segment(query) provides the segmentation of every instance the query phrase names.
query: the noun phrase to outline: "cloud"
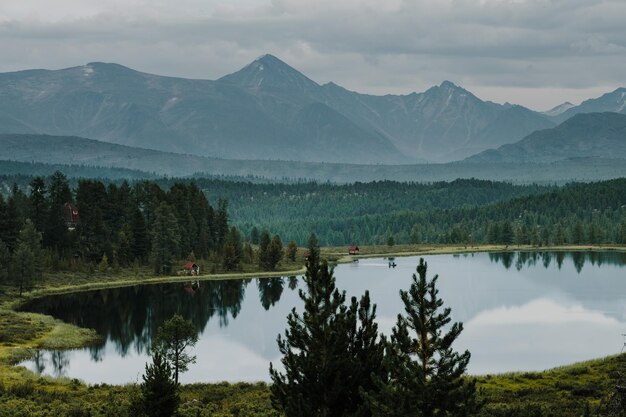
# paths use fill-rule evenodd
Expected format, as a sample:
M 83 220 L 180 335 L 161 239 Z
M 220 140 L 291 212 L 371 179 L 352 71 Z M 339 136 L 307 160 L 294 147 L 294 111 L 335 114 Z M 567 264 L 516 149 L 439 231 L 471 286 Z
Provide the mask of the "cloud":
M 585 323 L 608 326 L 618 326 L 619 322 L 613 318 L 607 316 L 600 312 L 588 310 L 580 305 L 563 305 L 549 299 L 536 299 L 520 306 L 506 306 L 482 312 L 470 320 L 467 324 L 468 327 L 479 326 L 498 326 L 505 325 L 507 326 L 525 324 L 537 324 L 548 325 L 571 323 Z
M 617 87 L 623 84 L 623 68 L 626 63 L 626 29 L 623 24 L 626 13 L 626 3 L 618 1 L 584 0 L 346 0 L 339 2 L 328 0 L 182 0 L 175 2 L 163 0 L 58 0 L 52 6 L 45 0 L 0 3 L 0 45 L 3 55 L 0 71 L 37 67 L 56 68 L 82 64 L 92 60 L 113 61 L 152 73 L 199 78 L 215 78 L 236 70 L 263 53 L 273 53 L 319 82 L 334 81 L 350 89 L 378 94 L 420 91 L 447 78 L 486 94 L 499 87 L 538 94 L 524 103 L 540 107 L 558 103 L 554 91 L 560 89 L 569 101 L 575 92 Z M 552 92 L 542 94 L 544 87 Z

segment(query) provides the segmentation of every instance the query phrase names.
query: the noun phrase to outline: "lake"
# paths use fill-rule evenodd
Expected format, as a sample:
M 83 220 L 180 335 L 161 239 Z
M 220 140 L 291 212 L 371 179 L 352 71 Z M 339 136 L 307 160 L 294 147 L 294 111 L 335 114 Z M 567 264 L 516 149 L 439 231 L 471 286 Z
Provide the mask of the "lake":
M 463 322 L 465 329 L 455 344 L 456 351 L 470 350 L 472 356 L 469 366 L 469 373 L 479 374 L 546 369 L 575 362 L 619 353 L 624 345 L 622 334 L 626 332 L 626 254 L 615 253 L 510 252 L 424 256 L 428 266 L 428 277 L 438 274 L 439 295 L 452 310 L 452 320 Z M 285 330 L 287 313 L 294 307 L 301 310 L 302 303 L 297 294 L 304 284 L 301 276 L 247 280 L 201 281 L 198 289 L 180 283 L 137 286 L 46 297 L 31 301 L 23 310 L 45 313 L 77 325 L 95 329 L 103 338 L 103 342 L 88 348 L 66 351 L 40 351 L 34 359 L 20 364 L 38 373 L 77 378 L 89 383 L 123 383 L 141 381 L 152 337 L 159 325 L 177 312 L 193 322 L 199 333 L 199 340 L 193 352 L 198 359 L 181 378 L 181 382 L 249 381 L 269 380 L 268 363 L 279 364 L 280 358 L 276 342 L 277 335 Z M 337 286 L 351 296 L 360 296 L 367 288 L 377 306 L 379 329 L 388 335 L 403 307 L 399 295 L 399 289 L 408 289 L 419 257 L 395 257 L 396 268 L 389 268 L 389 259 L 366 259 L 336 266 Z

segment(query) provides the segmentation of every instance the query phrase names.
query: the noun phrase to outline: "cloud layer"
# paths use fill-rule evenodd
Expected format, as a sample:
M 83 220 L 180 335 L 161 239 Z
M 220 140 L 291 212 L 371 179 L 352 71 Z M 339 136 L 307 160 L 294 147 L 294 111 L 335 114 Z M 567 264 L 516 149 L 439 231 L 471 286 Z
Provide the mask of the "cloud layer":
M 216 78 L 238 69 L 263 53 L 273 53 L 320 83 L 334 81 L 350 89 L 377 94 L 418 92 L 447 78 L 468 88 L 483 98 L 498 101 L 507 100 L 543 109 L 567 100 L 575 102 L 625 84 L 622 69 L 626 67 L 626 2 L 594 0 L 344 0 L 271 0 L 124 0 L 25 0 L 14 2 L 0 0 L 0 44 L 3 54 L 0 71 L 9 71 L 34 67 L 59 68 L 83 64 L 90 61 L 116 62 L 148 72 L 197 78 Z

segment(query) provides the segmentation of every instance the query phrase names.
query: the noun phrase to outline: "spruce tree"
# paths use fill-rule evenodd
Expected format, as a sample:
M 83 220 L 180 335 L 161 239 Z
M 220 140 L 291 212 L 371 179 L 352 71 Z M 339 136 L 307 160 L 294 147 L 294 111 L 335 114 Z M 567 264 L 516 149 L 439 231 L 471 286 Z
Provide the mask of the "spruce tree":
M 388 412 L 387 415 L 428 417 L 443 416 L 465 416 L 477 410 L 475 381 L 466 381 L 463 377 L 470 359 L 468 350 L 461 354 L 453 351 L 452 345 L 463 329 L 462 323 L 454 323 L 449 327 L 451 308 L 443 308 L 443 300 L 439 298 L 436 287 L 437 275 L 431 280 L 426 279 L 427 265 L 422 258 L 417 268 L 418 275 L 413 274 L 413 283 L 408 291 L 399 291 L 405 308 L 405 315 L 399 315 L 395 326 L 392 331 L 389 359 L 391 374 L 391 382 L 381 403 Z
M 305 277 L 306 291 L 300 290 L 299 294 L 304 303 L 304 311 L 301 315 L 294 308 L 287 318 L 288 326 L 284 336 L 278 336 L 279 349 L 283 357 L 281 361 L 285 369 L 284 374 L 270 365 L 272 405 L 287 417 L 304 416 L 370 416 L 365 398 L 373 384 L 372 374 L 381 368 L 382 353 L 375 323 L 375 308 L 371 307 L 367 293 L 360 304 L 354 298 L 349 306 L 345 305 L 346 295 L 336 288 L 332 270 L 325 261 L 321 261 L 316 236 L 312 235 L 309 241 L 309 254 L 307 271 Z
M 131 252 L 134 259 L 142 260 L 145 259 L 149 252 L 149 248 L 150 244 L 148 234 L 146 223 L 142 212 L 137 208 L 133 211 L 130 228 L 132 240 L 131 241 Z
M 282 260 L 283 254 L 283 247 L 281 239 L 277 233 L 273 238 L 268 246 L 267 250 L 267 254 L 266 261 L 264 265 L 264 269 L 269 270 L 274 270 L 279 262 Z
M 577 220 L 572 229 L 571 236 L 571 240 L 573 244 L 582 244 L 584 240 L 584 228 L 582 222 L 579 220 Z
M 259 241 L 259 246 L 258 259 L 259 265 L 262 269 L 267 270 L 269 262 L 269 248 L 271 241 L 270 235 L 268 231 L 263 231 L 260 236 Z
M 32 182 L 30 183 L 31 191 L 29 199 L 30 207 L 30 217 L 39 233 L 43 233 L 46 221 L 46 217 L 48 212 L 48 208 L 46 198 L 47 190 L 43 178 L 38 176 L 34 178 Z
M 195 363 L 196 357 L 188 354 L 187 349 L 192 347 L 197 343 L 198 337 L 198 332 L 191 321 L 185 320 L 180 314 L 175 314 L 172 318 L 168 320 L 158 329 L 153 350 L 161 352 L 167 361 L 170 363 L 173 370 L 175 383 L 178 384 L 179 374 L 188 370 L 188 364 Z
M 21 224 L 19 220 L 19 215 L 15 201 L 11 196 L 5 204 L 3 197 L 0 194 L 0 240 L 4 241 L 10 252 L 13 252 L 16 247 Z
M 243 256 L 243 246 L 241 234 L 237 228 L 233 226 L 229 231 L 224 242 L 222 250 L 222 263 L 225 270 L 229 271 L 234 270 L 239 267 Z
M 170 417 L 175 415 L 180 401 L 178 390 L 178 385 L 174 380 L 172 376 L 172 369 L 161 352 L 155 351 L 152 357 L 152 364 L 146 364 L 141 390 L 143 399 L 143 410 L 148 417 Z
M 41 277 L 43 264 L 41 244 L 41 234 L 37 232 L 33 223 L 28 218 L 19 234 L 17 242 L 17 246 L 13 254 L 11 269 L 11 274 L 18 288 L 21 296 L 24 289 L 31 286 L 34 281 Z
M 178 255 L 180 238 L 177 220 L 170 206 L 166 203 L 162 202 L 157 209 L 155 213 L 155 218 L 152 230 L 152 250 L 151 259 L 156 274 L 167 274 L 171 273 L 174 259 Z
M 298 249 L 297 244 L 294 240 L 291 240 L 288 244 L 287 248 L 286 253 L 287 258 L 291 261 L 295 261 L 296 260 L 297 250 Z
M 557 223 L 554 229 L 554 244 L 557 245 L 563 245 L 565 242 L 565 235 L 563 227 L 561 223 Z
M 67 203 L 72 202 L 72 196 L 66 176 L 58 170 L 51 177 L 48 189 L 48 212 L 45 230 L 43 234 L 44 244 L 48 247 L 54 247 L 58 249 L 64 249 L 70 245 L 70 242 L 66 220 L 67 215 L 65 205 Z
M 251 229 L 250 238 L 250 242 L 253 244 L 259 244 L 260 236 L 260 234 L 256 226 L 255 226 Z
M 4 285 L 7 281 L 9 276 L 9 269 L 11 262 L 11 255 L 8 249 L 2 240 L 0 240 L 0 286 Z

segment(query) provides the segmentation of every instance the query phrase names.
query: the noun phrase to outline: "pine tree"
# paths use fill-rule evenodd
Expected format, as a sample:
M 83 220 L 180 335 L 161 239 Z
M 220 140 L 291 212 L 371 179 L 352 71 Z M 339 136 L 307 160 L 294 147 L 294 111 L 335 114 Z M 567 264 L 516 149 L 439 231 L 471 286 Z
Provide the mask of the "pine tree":
M 66 222 L 66 211 L 65 204 L 72 201 L 72 196 L 66 176 L 58 170 L 51 177 L 48 189 L 48 212 L 45 230 L 43 234 L 45 247 L 55 247 L 58 249 L 66 249 L 70 244 Z
M 258 257 L 259 265 L 261 268 L 266 270 L 269 263 L 269 248 L 271 241 L 270 235 L 268 231 L 263 231 L 260 236 L 259 241 L 259 250 Z
M 410 242 L 413 244 L 417 244 L 421 243 L 421 239 L 420 228 L 418 224 L 414 224 L 411 230 L 410 237 Z
M 579 219 L 574 225 L 572 231 L 572 243 L 577 244 L 582 244 L 584 240 L 584 230 L 582 222 Z
M 105 223 L 105 219 L 109 203 L 107 193 L 104 184 L 95 180 L 80 180 L 76 192 L 76 202 L 80 215 L 80 221 L 76 230 L 79 237 L 81 250 L 86 258 L 94 262 L 98 262 L 104 252 L 111 253 L 111 244 L 108 230 Z
M 267 249 L 267 254 L 266 261 L 264 265 L 264 269 L 270 271 L 275 269 L 278 263 L 282 260 L 283 254 L 283 247 L 281 239 L 278 234 L 274 236 Z
M 132 237 L 131 244 L 131 252 L 134 259 L 142 260 L 145 259 L 149 252 L 149 248 L 150 244 L 145 220 L 143 215 L 137 207 L 133 212 L 130 228 Z
M 394 415 L 427 417 L 442 416 L 463 416 L 471 414 L 477 407 L 474 381 L 466 382 L 462 377 L 465 372 L 470 359 L 470 353 L 466 350 L 462 355 L 453 351 L 452 345 L 463 329 L 462 323 L 455 323 L 448 327 L 451 311 L 448 307 L 442 310 L 443 300 L 439 298 L 436 287 L 437 275 L 430 281 L 426 279 L 427 265 L 421 258 L 417 270 L 419 277 L 413 274 L 413 282 L 409 290 L 399 292 L 405 307 L 405 315 L 399 315 L 391 336 L 391 387 L 384 401 L 389 409 L 394 410 Z M 447 332 L 442 334 L 443 328 L 448 328 Z
M 233 226 L 230 229 L 224 242 L 222 250 L 222 263 L 224 268 L 228 271 L 234 270 L 239 267 L 243 256 L 243 244 L 241 235 L 237 228 Z
M 557 245 L 563 245 L 565 242 L 565 235 L 563 227 L 561 223 L 557 223 L 554 230 L 554 244 Z
M 514 241 L 514 233 L 512 225 L 510 221 L 509 220 L 505 220 L 501 223 L 500 230 L 500 239 L 502 244 L 511 245 Z
M 180 237 L 177 220 L 170 206 L 164 202 L 160 204 L 155 213 L 155 218 L 152 230 L 152 250 L 151 259 L 156 274 L 167 274 L 171 273 L 174 259 L 178 254 Z
M 218 203 L 218 208 L 215 214 L 215 234 L 216 232 L 215 241 L 219 249 L 222 247 L 228 233 L 228 203 L 225 199 L 220 199 Z
M 45 224 L 48 211 L 48 207 L 46 199 L 47 190 L 45 186 L 45 183 L 42 177 L 35 177 L 31 183 L 30 182 L 31 191 L 29 199 L 30 207 L 30 217 L 36 228 L 41 233 L 45 232 L 44 231 Z
M 158 329 L 153 350 L 161 352 L 172 367 L 174 374 L 174 380 L 177 385 L 178 383 L 179 374 L 188 370 L 188 364 L 195 363 L 196 357 L 190 355 L 186 352 L 187 348 L 193 347 L 197 343 L 198 337 L 198 332 L 191 322 L 186 320 L 180 314 L 175 314 L 172 318 L 168 320 Z
M 146 364 L 141 390 L 143 399 L 143 410 L 148 417 L 170 417 L 175 415 L 180 401 L 178 390 L 178 385 L 172 377 L 172 369 L 160 351 L 154 351 L 152 358 L 152 364 Z
M 8 249 L 2 240 L 0 240 L 0 286 L 6 283 L 8 279 L 9 275 L 9 269 L 11 262 L 11 255 Z
M 259 232 L 256 226 L 255 226 L 251 229 L 250 238 L 250 242 L 253 244 L 259 244 L 260 236 Z
M 285 371 L 284 375 L 270 364 L 272 405 L 288 417 L 303 416 L 370 416 L 365 397 L 373 385 L 372 373 L 381 367 L 382 353 L 375 323 L 375 308 L 371 308 L 367 293 L 360 304 L 354 298 L 349 306 L 345 305 L 346 296 L 336 288 L 333 272 L 325 261 L 320 261 L 316 236 L 312 235 L 309 241 L 309 254 L 307 271 L 305 277 L 306 291 L 300 290 L 299 294 L 304 303 L 304 313 L 299 315 L 294 308 L 288 316 L 288 328 L 283 336 L 277 337 Z
M 0 194 L 0 238 L 6 245 L 11 252 L 15 250 L 21 225 L 19 220 L 19 216 L 14 198 L 9 198 L 5 204 L 3 197 Z
M 33 223 L 28 218 L 19 234 L 16 248 L 13 254 L 11 269 L 11 273 L 21 296 L 24 289 L 32 285 L 35 280 L 41 277 L 43 266 L 41 243 L 41 234 L 37 232 Z
M 287 258 L 292 262 L 296 260 L 297 250 L 298 248 L 296 242 L 292 239 L 288 244 L 287 248 L 286 253 Z

